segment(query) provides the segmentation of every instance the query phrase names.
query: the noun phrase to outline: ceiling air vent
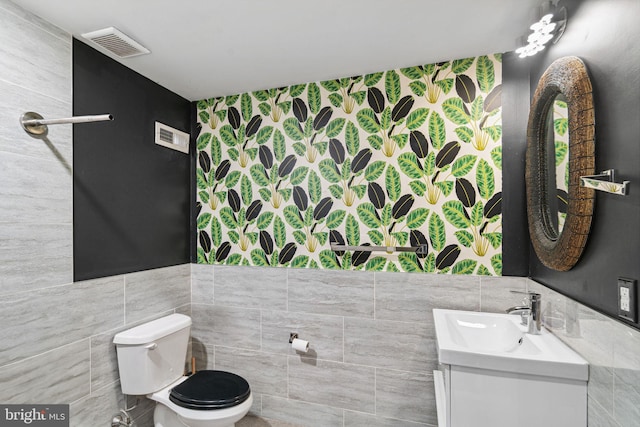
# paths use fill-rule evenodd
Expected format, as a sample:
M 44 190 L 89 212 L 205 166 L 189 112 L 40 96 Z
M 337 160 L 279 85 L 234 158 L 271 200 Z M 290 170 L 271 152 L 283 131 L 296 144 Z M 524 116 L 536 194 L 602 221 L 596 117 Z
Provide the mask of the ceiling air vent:
M 109 27 L 107 28 L 88 33 L 82 34 L 82 37 L 92 42 L 122 58 L 126 58 L 150 53 L 150 51 L 114 27 Z
M 189 150 L 189 134 L 175 129 L 159 122 L 155 122 L 155 143 L 159 145 L 180 151 L 188 154 Z

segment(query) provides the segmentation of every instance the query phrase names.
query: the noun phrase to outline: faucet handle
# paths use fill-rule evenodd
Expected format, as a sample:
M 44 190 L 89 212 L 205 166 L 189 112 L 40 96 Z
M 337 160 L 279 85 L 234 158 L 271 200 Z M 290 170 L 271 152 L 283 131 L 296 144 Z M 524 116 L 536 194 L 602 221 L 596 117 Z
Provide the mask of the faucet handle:
M 541 294 L 536 292 L 530 291 L 523 291 L 514 289 L 510 289 L 509 292 L 517 294 L 532 295 L 539 297 L 541 296 Z
M 539 302 L 541 299 L 541 294 L 539 293 L 534 292 L 530 291 L 523 291 L 512 289 L 508 291 L 512 292 L 510 293 L 525 295 L 524 299 L 523 300 L 524 303 Z

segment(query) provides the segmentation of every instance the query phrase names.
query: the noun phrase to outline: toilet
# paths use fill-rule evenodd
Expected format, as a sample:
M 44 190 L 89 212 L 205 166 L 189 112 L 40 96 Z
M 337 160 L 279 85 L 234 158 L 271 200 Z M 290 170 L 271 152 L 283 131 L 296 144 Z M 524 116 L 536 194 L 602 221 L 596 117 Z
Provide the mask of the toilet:
M 253 399 L 249 385 L 245 379 L 230 372 L 211 370 L 203 370 L 189 376 L 183 375 L 191 325 L 191 318 L 181 314 L 173 314 L 116 334 L 113 341 L 116 346 L 122 393 L 128 395 L 145 395 L 156 402 L 154 413 L 154 427 L 231 427 L 247 414 L 253 403 Z

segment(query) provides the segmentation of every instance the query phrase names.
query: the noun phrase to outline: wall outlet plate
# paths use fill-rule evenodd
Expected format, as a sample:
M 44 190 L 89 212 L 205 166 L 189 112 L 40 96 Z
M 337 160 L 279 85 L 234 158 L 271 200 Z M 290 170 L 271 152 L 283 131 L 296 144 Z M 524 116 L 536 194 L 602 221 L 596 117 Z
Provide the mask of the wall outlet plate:
M 627 278 L 619 277 L 617 281 L 618 285 L 618 316 L 635 323 L 637 322 L 637 307 L 636 300 L 637 302 L 636 280 Z

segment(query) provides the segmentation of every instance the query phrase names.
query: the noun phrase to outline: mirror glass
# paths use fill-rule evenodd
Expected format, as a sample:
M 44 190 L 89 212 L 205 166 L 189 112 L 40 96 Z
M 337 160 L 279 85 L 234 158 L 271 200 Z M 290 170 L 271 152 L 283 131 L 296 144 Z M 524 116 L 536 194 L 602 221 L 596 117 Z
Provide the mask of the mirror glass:
M 568 189 L 569 178 L 568 111 L 566 98 L 563 93 L 558 93 L 550 107 L 545 121 L 546 133 L 545 137 L 547 173 L 547 186 L 549 190 L 546 194 L 549 213 L 547 224 L 547 231 L 550 238 L 555 240 L 562 233 L 567 213 Z

